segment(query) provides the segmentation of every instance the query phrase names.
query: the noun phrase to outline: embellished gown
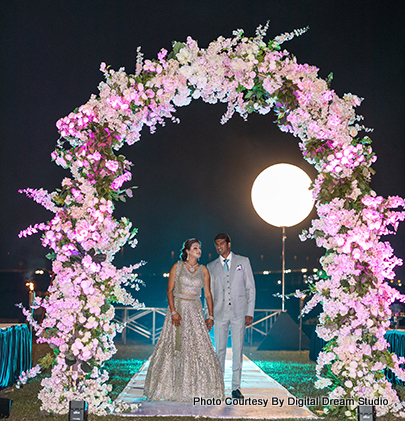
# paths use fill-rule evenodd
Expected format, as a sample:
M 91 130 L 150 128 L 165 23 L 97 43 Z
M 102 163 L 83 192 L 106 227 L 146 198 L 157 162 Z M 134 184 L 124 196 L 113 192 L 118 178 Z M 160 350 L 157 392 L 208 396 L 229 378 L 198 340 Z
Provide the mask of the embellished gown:
M 144 392 L 145 397 L 152 400 L 159 400 L 192 402 L 194 397 L 224 399 L 224 387 L 223 376 L 220 364 L 214 349 L 204 320 L 202 306 L 200 298 L 201 289 L 204 285 L 204 277 L 202 264 L 193 274 L 187 269 L 184 262 L 179 261 L 176 267 L 174 297 L 175 307 L 181 318 L 180 326 L 176 328 L 172 323 L 171 312 L 168 308 L 161 334 L 152 356 L 145 381 Z

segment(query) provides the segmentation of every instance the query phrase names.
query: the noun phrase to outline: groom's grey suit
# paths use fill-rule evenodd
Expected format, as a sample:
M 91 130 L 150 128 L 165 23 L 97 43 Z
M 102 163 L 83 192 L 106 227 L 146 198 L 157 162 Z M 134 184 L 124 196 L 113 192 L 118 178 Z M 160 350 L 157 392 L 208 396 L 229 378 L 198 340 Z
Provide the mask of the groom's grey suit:
M 232 253 L 229 271 L 227 274 L 220 257 L 208 264 L 207 267 L 210 273 L 215 322 L 214 324 L 215 346 L 216 350 L 221 366 L 223 373 L 225 370 L 225 361 L 227 341 L 229 329 L 229 324 L 231 327 L 232 349 L 232 369 L 233 373 L 232 380 L 232 390 L 236 390 L 240 388 L 243 353 L 243 347 L 245 328 L 245 316 L 253 316 L 254 312 L 255 298 L 255 283 L 249 259 Z

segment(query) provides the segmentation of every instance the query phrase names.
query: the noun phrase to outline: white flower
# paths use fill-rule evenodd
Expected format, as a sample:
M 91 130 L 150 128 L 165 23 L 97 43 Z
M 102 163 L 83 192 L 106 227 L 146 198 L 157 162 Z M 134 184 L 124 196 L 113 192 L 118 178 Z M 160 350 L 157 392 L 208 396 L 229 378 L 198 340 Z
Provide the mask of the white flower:
M 353 126 L 351 126 L 349 130 L 350 135 L 354 138 L 355 137 L 356 137 L 358 133 L 357 129 Z
M 315 383 L 315 388 L 320 389 L 326 388 L 327 387 L 332 384 L 331 380 L 326 378 L 318 378 L 318 379 Z
M 188 79 L 193 75 L 193 71 L 191 67 L 186 65 L 183 65 L 179 70 L 180 73 Z
M 353 386 L 353 384 L 351 380 L 346 380 L 344 384 L 347 388 L 352 388 Z
M 176 55 L 176 57 L 180 63 L 181 64 L 186 64 L 191 62 L 192 60 L 193 55 L 191 51 L 187 48 L 189 47 L 183 47 Z

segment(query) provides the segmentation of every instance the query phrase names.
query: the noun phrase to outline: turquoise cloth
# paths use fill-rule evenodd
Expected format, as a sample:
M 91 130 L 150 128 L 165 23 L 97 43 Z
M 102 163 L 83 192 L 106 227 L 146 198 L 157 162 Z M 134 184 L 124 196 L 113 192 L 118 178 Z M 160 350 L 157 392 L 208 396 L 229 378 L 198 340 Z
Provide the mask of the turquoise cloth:
M 391 330 L 386 332 L 385 338 L 390 345 L 389 351 L 395 353 L 399 357 L 405 357 L 405 331 Z M 393 374 L 391 370 L 386 370 L 386 377 L 391 383 L 396 384 L 405 385 L 405 382 L 400 380 Z
M 0 329 L 0 387 L 7 387 L 14 384 L 22 371 L 28 371 L 31 367 L 31 356 L 32 338 L 30 330 L 26 324 L 22 324 L 2 329 Z

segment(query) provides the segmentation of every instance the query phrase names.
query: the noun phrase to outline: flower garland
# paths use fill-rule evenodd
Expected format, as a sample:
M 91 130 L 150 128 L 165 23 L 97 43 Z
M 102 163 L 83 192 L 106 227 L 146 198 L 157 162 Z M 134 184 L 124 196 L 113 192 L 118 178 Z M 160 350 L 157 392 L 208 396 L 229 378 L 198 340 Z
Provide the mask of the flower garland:
M 87 103 L 56 123 L 62 137 L 51 157 L 57 164 L 70 169 L 74 178 L 64 178 L 61 189 L 54 192 L 26 189 L 25 193 L 56 214 L 49 223 L 37 224 L 20 233 L 22 237 L 43 230 L 42 244 L 51 248 L 55 278 L 48 297 L 35 303 L 46 309 L 46 317 L 41 324 L 34 324 L 40 341 L 49 343 L 55 348 L 57 356 L 51 377 L 42 381 L 42 410 L 66 414 L 68 399 L 88 399 L 90 412 L 102 414 L 114 408 L 108 397 L 107 374 L 101 371 L 102 364 L 114 353 L 113 337 L 118 326 L 111 322 L 114 312 L 110 303 L 114 301 L 138 305 L 122 288 L 122 283 L 135 280 L 131 272 L 138 266 L 117 270 L 111 263 L 115 253 L 129 240 L 136 245 L 135 234 L 126 218 L 117 221 L 112 217 L 113 201 L 132 195 L 131 189 L 121 190 L 123 184 L 131 179 L 130 164 L 122 155 L 113 154 L 125 143 L 132 144 L 140 139 L 141 130 L 145 124 L 152 133 L 168 119 L 178 122 L 174 115 L 175 107 L 184 106 L 199 98 L 208 103 L 224 102 L 229 105 L 221 121 L 225 123 L 237 111 L 245 120 L 250 112 L 266 114 L 274 109 L 280 130 L 297 135 L 304 158 L 320 172 L 312 187 L 319 217 L 301 238 L 316 238 L 317 245 L 328 250 L 321 260 L 324 272 L 312 288 L 314 295 L 303 311 L 308 311 L 320 302 L 324 305 L 317 334 L 329 342 L 325 351 L 319 355 L 316 387 L 328 387 L 332 398 L 389 398 L 389 406 L 376 408 L 380 416 L 389 410 L 405 415 L 399 400 L 383 373 L 387 367 L 404 380 L 405 375 L 399 366 L 403 360 L 388 352 L 384 334 L 390 318 L 389 304 L 402 296 L 383 281 L 394 277 L 393 268 L 403 262 L 394 256 L 389 243 L 380 241 L 380 236 L 395 232 L 405 213 L 394 209 L 405 206 L 404 200 L 398 197 L 381 198 L 370 189 L 371 165 L 376 159 L 367 134 L 360 138 L 359 131 L 371 131 L 358 123 L 363 119 L 355 114 L 354 107 L 359 106 L 362 100 L 351 93 L 339 98 L 326 81 L 318 77 L 316 67 L 300 63 L 280 46 L 283 42 L 304 33 L 304 29 L 281 35 L 265 44 L 263 40 L 267 26 L 257 28 L 255 38 L 246 38 L 242 30 L 235 31 L 232 38 L 220 37 L 205 49 L 199 48 L 196 41 L 188 37 L 186 43 L 175 42 L 171 52 L 161 49 L 156 60 L 144 60 L 139 48 L 135 75 L 129 75 L 122 68 L 115 72 L 102 63 L 101 68 L 106 80 L 99 85 L 99 96 L 92 95 Z M 331 408 L 349 417 L 354 415 L 354 408 Z
M 123 287 L 130 286 L 138 289 L 138 278 L 133 273 L 142 263 L 118 270 L 112 263 L 114 255 L 126 242 L 136 246 L 136 230 L 131 229 L 131 224 L 125 217 L 118 221 L 112 217 L 114 206 L 109 197 L 117 193 L 117 189 L 109 187 L 121 177 L 129 164 L 124 159 L 107 160 L 90 174 L 102 173 L 108 184 L 104 186 L 90 177 L 88 169 L 89 163 L 97 163 L 102 159 L 99 152 L 85 155 L 78 147 L 69 164 L 74 179 L 66 178 L 62 181 L 62 189 L 49 194 L 46 190 L 25 189 L 21 191 L 56 214 L 49 223 L 36 224 L 19 233 L 20 237 L 42 231 L 42 245 L 53 250 L 46 256 L 53 261 L 52 269 L 55 276 L 45 298 L 36 297 L 34 308 L 42 307 L 47 312 L 44 320 L 38 324 L 27 310 L 22 310 L 34 328 L 38 337 L 37 342 L 48 343 L 56 354 L 51 377 L 42 379 L 43 388 L 39 394 L 42 404 L 41 408 L 49 413 L 67 414 L 69 400 L 87 400 L 90 411 L 102 415 L 118 409 L 108 395 L 112 388 L 107 384 L 108 374 L 101 367 L 116 351 L 113 341 L 114 335 L 124 327 L 112 321 L 115 315 L 113 302 L 139 307 L 140 305 Z M 20 377 L 20 383 L 24 384 L 28 377 L 33 377 L 40 371 L 36 366 L 34 371 Z M 118 174 L 114 180 L 110 174 Z M 58 159 L 55 152 L 53 158 Z

